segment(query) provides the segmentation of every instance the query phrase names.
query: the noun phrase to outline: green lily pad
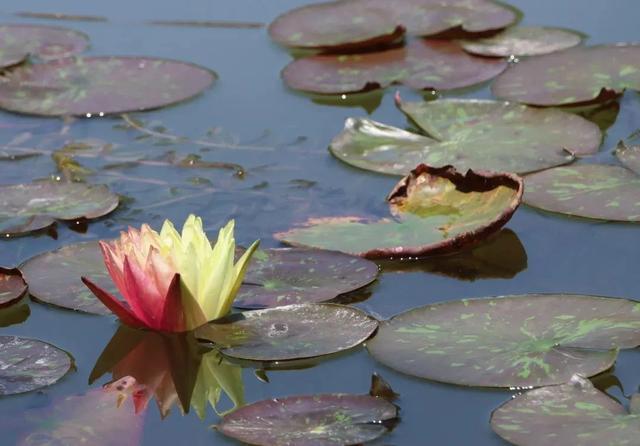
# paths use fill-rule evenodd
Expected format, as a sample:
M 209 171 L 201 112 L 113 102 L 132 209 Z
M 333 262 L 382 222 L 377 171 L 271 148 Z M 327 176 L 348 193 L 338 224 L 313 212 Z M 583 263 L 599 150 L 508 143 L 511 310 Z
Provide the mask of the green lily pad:
M 19 66 L 12 70 L 6 82 L 0 83 L 0 107 L 15 112 L 46 116 L 62 116 L 73 115 L 90 117 L 153 109 L 169 105 L 189 99 L 199 94 L 212 85 L 217 76 L 211 71 L 195 65 L 177 61 L 139 57 L 79 57 L 58 60 L 40 64 Z
M 509 220 L 519 205 L 522 195 L 522 180 L 511 174 L 476 173 L 469 170 L 464 176 L 450 166 L 435 168 L 420 164 L 410 175 L 401 180 L 387 197 L 391 213 L 396 217 L 375 220 L 353 217 L 331 217 L 309 219 L 304 226 L 275 234 L 274 237 L 290 245 L 336 250 L 369 258 L 390 258 L 417 257 L 456 251 L 465 245 L 472 244 L 496 232 Z
M 640 45 L 626 44 L 579 47 L 522 61 L 506 70 L 492 85 L 492 91 L 497 97 L 529 104 L 543 106 L 561 105 L 608 100 L 620 94 L 626 89 L 640 90 Z
M 462 47 L 470 53 L 483 56 L 497 57 L 520 56 L 533 56 L 546 54 L 570 48 L 580 44 L 583 37 L 581 33 L 563 28 L 515 26 L 507 29 L 491 37 L 461 41 Z
M 640 146 L 628 146 L 622 141 L 620 141 L 616 148 L 614 152 L 615 155 L 620 161 L 623 165 L 637 174 L 640 175 Z
M 640 176 L 623 167 L 610 165 L 590 164 L 581 164 L 551 169 L 526 176 L 526 189 L 524 201 L 527 205 L 532 206 L 545 210 L 573 216 L 614 221 L 635 222 L 640 221 Z
M 339 295 L 362 288 L 375 280 L 379 272 L 377 264 L 361 258 L 333 251 L 287 248 L 258 251 L 255 253 L 244 277 L 242 285 L 233 306 L 240 308 L 265 308 L 292 304 L 321 302 L 333 299 Z
M 500 59 L 475 57 L 467 53 L 456 43 L 451 41 L 418 39 L 410 41 L 406 46 L 374 52 L 336 55 L 325 54 L 301 58 L 290 63 L 282 72 L 283 79 L 290 88 L 311 93 L 331 94 L 352 93 L 388 87 L 393 84 L 402 84 L 412 88 L 424 90 L 429 89 L 445 90 L 466 87 L 492 79 L 506 69 L 508 63 Z
M 0 267 L 0 308 L 8 306 L 20 300 L 27 293 L 27 286 L 19 270 L 12 269 L 8 269 Z
M 101 217 L 113 211 L 118 205 L 118 196 L 109 191 L 108 187 L 101 185 L 88 185 L 76 183 L 64 183 L 45 182 L 41 183 L 6 185 L 0 187 L 0 234 L 7 236 L 18 236 L 45 229 L 53 225 L 56 220 L 75 221 L 82 219 L 93 219 Z
M 0 395 L 12 395 L 31 391 L 54 384 L 70 371 L 74 366 L 73 358 L 66 352 L 50 344 L 38 340 L 23 338 L 15 336 L 0 336 L 0 389 Z
M 51 60 L 71 56 L 83 52 L 89 44 L 89 37 L 83 33 L 66 28 L 50 26 L 17 24 L 0 25 L 0 68 L 12 66 L 24 61 L 28 56 L 32 55 L 44 60 Z
M 223 434 L 248 444 L 270 446 L 336 446 L 362 444 L 384 435 L 397 420 L 398 408 L 389 401 L 396 396 L 387 384 L 378 385 L 375 374 L 370 395 L 337 394 L 324 394 L 293 396 L 263 400 L 243 407 L 225 416 L 216 429 Z
M 196 337 L 221 345 L 222 353 L 230 357 L 255 361 L 279 361 L 308 358 L 331 354 L 352 348 L 362 343 L 372 335 L 378 326 L 377 321 L 356 308 L 340 305 L 323 303 L 325 304 L 299 304 L 246 312 L 216 320 L 196 330 Z
M 491 427 L 499 436 L 513 444 L 520 446 L 577 446 L 632 445 L 637 444 L 640 434 L 639 411 L 640 395 L 635 393 L 631 398 L 630 411 L 606 394 L 596 389 L 590 381 L 576 375 L 566 384 L 535 389 L 511 399 L 493 412 L 491 419 Z
M 578 116 L 555 109 L 537 109 L 518 104 L 486 100 L 443 99 L 429 102 L 403 102 L 397 95 L 396 102 L 401 111 L 424 132 L 424 136 L 365 119 L 348 118 L 344 129 L 331 143 L 329 149 L 338 159 L 356 167 L 385 174 L 404 175 L 416 165 L 423 162 L 432 165 L 452 164 L 459 169 L 482 169 L 507 172 L 526 173 L 565 164 L 572 161 L 575 155 L 587 155 L 597 152 L 602 140 L 602 134 L 598 126 Z
M 578 295 L 558 294 L 532 295 L 460 300 L 434 304 L 414 309 L 382 322 L 376 337 L 367 343 L 368 350 L 377 360 L 394 369 L 413 376 L 460 385 L 495 387 L 517 387 L 542 386 L 567 382 L 575 372 L 590 377 L 610 368 L 617 357 L 617 349 L 637 347 L 640 343 L 640 303 L 623 299 Z
M 83 276 L 89 277 L 96 284 L 114 295 L 119 295 L 118 291 L 106 269 L 98 243 L 93 241 L 64 246 L 58 249 L 40 254 L 26 261 L 20 268 L 29 285 L 30 296 L 39 301 L 72 310 L 101 315 L 108 315 L 112 314 L 88 289 L 79 278 Z

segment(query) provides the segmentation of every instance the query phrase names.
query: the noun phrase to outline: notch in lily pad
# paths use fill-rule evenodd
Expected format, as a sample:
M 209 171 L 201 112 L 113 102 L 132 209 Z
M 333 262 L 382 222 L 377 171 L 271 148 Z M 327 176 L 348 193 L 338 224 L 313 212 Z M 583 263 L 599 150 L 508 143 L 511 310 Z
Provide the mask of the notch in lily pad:
M 0 309 L 11 305 L 19 301 L 26 295 L 28 288 L 26 283 L 20 271 L 16 269 L 11 269 L 0 267 Z

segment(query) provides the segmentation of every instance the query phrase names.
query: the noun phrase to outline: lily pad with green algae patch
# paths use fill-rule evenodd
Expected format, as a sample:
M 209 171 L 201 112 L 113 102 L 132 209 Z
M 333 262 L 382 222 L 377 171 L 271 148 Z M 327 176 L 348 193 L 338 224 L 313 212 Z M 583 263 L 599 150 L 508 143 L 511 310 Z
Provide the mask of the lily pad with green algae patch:
M 14 336 L 0 336 L 0 396 L 17 394 L 31 391 L 54 384 L 69 372 L 74 366 L 73 358 L 66 352 L 52 345 L 42 341 Z
M 55 250 L 36 255 L 22 264 L 20 268 L 30 287 L 29 291 L 32 298 L 42 302 L 77 311 L 102 315 L 108 315 L 112 314 L 88 289 L 82 282 L 80 278 L 84 276 L 91 278 L 93 282 L 114 295 L 118 295 L 117 289 L 107 272 L 99 246 L 96 241 L 90 241 L 64 246 Z
M 525 56 L 533 56 L 546 54 L 567 49 L 579 45 L 584 37 L 581 33 L 571 30 L 561 28 L 545 27 L 513 26 L 493 36 L 484 38 L 464 40 L 460 42 L 462 46 L 466 51 L 476 55 L 494 57 Z
M 564 294 L 531 294 L 527 295 L 476 299 L 465 299 L 428 305 L 405 312 L 381 323 L 377 335 L 367 343 L 368 350 L 375 359 L 396 370 L 413 376 L 459 385 L 493 387 L 536 387 L 567 382 L 575 372 L 585 376 L 592 376 L 610 368 L 616 359 L 618 349 L 640 346 L 640 303 L 624 299 Z
M 247 444 L 270 446 L 337 446 L 359 444 L 374 440 L 388 432 L 398 420 L 398 408 L 391 402 L 396 395 L 382 379 L 374 375 L 371 389 L 369 395 L 360 395 L 339 393 L 293 396 L 263 400 L 243 407 L 225 416 L 215 428 L 221 433 Z
M 18 236 L 45 229 L 51 226 L 58 220 L 68 221 L 87 220 L 98 218 L 110 213 L 118 206 L 119 198 L 104 185 L 88 185 L 77 183 L 40 182 L 42 183 L 4 185 L 0 187 L 0 234 L 7 236 Z
M 555 109 L 537 109 L 518 104 L 487 100 L 461 99 L 443 99 L 429 102 L 404 102 L 396 95 L 396 105 L 425 135 L 410 132 L 363 118 L 348 118 L 344 130 L 334 138 L 329 147 L 330 152 L 342 161 L 356 167 L 385 174 L 403 175 L 419 163 L 434 165 L 452 164 L 459 169 L 478 169 L 522 173 L 535 171 L 569 163 L 574 159 L 574 155 L 587 155 L 597 152 L 602 140 L 602 134 L 598 126 L 581 117 Z
M 20 272 L 15 269 L 9 269 L 0 267 L 0 308 L 9 306 L 18 301 L 27 293 L 27 286 Z
M 354 256 L 335 251 L 294 248 L 260 250 L 255 253 L 243 279 L 243 283 L 234 302 L 234 306 L 240 308 L 262 308 L 301 303 L 315 303 L 331 300 L 339 295 L 362 288 L 375 280 L 379 272 L 378 266 L 373 262 Z
M 196 337 L 221 345 L 222 353 L 230 357 L 255 361 L 281 361 L 317 357 L 350 349 L 360 344 L 369 338 L 377 328 L 377 321 L 358 309 L 342 305 L 322 303 L 324 304 L 298 304 L 260 310 L 249 311 L 216 320 L 196 330 Z
M 626 167 L 635 173 L 640 175 L 640 146 L 638 145 L 628 146 L 621 140 L 614 151 L 616 158 Z
M 393 84 L 402 84 L 409 87 L 422 90 L 432 89 L 447 90 L 471 86 L 492 79 L 506 69 L 508 63 L 501 59 L 477 57 L 467 53 L 456 43 L 451 41 L 418 39 L 409 42 L 406 46 L 373 52 L 335 55 L 325 54 L 310 56 L 296 60 L 287 65 L 282 72 L 283 79 L 290 88 L 310 93 L 333 94 L 353 93 L 388 87 Z
M 436 168 L 424 165 L 420 165 L 396 185 L 387 198 L 392 217 L 376 220 L 353 217 L 330 217 L 310 219 L 304 225 L 273 235 L 278 239 L 290 245 L 336 250 L 369 258 L 391 258 L 414 257 L 452 252 L 481 240 L 498 231 L 511 217 L 520 203 L 523 190 L 522 180 L 513 174 L 469 171 L 463 175 L 450 166 Z
M 214 72 L 192 64 L 170 60 L 141 57 L 74 57 L 38 64 L 21 65 L 10 71 L 6 81 L 0 84 L 0 108 L 19 113 L 47 116 L 98 116 L 153 109 L 177 103 L 192 98 L 211 86 L 217 76 Z
M 520 446 L 544 446 L 552 444 L 558 446 L 571 446 L 636 445 L 640 436 L 640 394 L 634 394 L 631 398 L 628 412 L 625 407 L 606 394 L 596 389 L 590 381 L 576 374 L 568 383 L 531 390 L 508 401 L 493 412 L 491 419 L 491 427 L 500 437 L 513 444 Z
M 627 89 L 640 91 L 640 44 L 616 44 L 588 47 L 578 47 L 522 61 L 512 66 L 494 81 L 492 88 L 494 95 L 500 98 L 538 106 L 566 105 L 596 101 L 606 101 L 621 94 Z

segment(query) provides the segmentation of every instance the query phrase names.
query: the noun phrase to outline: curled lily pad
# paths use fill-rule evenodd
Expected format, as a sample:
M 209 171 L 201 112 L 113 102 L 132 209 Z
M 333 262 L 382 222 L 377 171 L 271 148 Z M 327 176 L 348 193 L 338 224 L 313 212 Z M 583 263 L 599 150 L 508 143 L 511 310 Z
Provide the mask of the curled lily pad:
M 543 106 L 561 105 L 597 101 L 604 101 L 621 94 L 625 89 L 640 90 L 640 45 L 626 44 L 573 48 L 563 51 L 525 60 L 511 67 L 497 79 L 492 86 L 492 91 L 497 97 L 529 104 Z
M 7 80 L 0 84 L 0 107 L 15 112 L 47 116 L 59 116 L 74 115 L 87 117 L 153 109 L 183 101 L 200 94 L 213 83 L 217 76 L 211 71 L 195 65 L 177 61 L 139 57 L 79 57 L 62 59 L 41 64 L 19 66 L 12 70 Z
M 595 153 L 601 144 L 602 134 L 596 125 L 578 116 L 555 109 L 537 109 L 518 104 L 486 100 L 471 100 L 445 99 L 428 102 L 403 102 L 398 95 L 395 102 L 404 114 L 426 134 L 420 135 L 365 119 L 348 118 L 344 129 L 331 143 L 329 149 L 338 159 L 356 167 L 385 174 L 404 175 L 416 165 L 422 162 L 433 165 L 451 164 L 460 169 L 481 169 L 521 173 L 531 172 L 568 163 L 574 159 L 574 154 L 583 155 Z
M 117 289 L 107 272 L 97 241 L 92 241 L 64 246 L 58 249 L 40 254 L 28 260 L 21 266 L 21 270 L 30 286 L 30 295 L 36 300 L 73 310 L 102 315 L 112 314 L 89 290 L 81 281 L 82 276 L 90 277 L 97 285 L 113 294 L 118 295 Z
M 451 41 L 418 39 L 410 42 L 403 47 L 368 53 L 333 55 L 317 55 L 299 59 L 292 62 L 283 70 L 282 77 L 290 88 L 312 93 L 330 94 L 351 93 L 383 88 L 393 84 L 402 84 L 415 89 L 431 89 L 444 90 L 465 87 L 483 82 L 495 77 L 508 66 L 504 60 L 475 57 L 463 51 L 459 44 Z
M 246 312 L 226 317 L 207 324 L 196 331 L 197 337 L 223 346 L 222 353 L 230 357 L 255 361 L 280 361 L 315 357 L 343 351 L 354 347 L 368 339 L 377 328 L 377 321 L 356 308 L 340 305 L 339 304 L 299 304 Z
M 450 166 L 435 168 L 420 164 L 410 175 L 401 180 L 387 197 L 390 209 L 397 219 L 366 220 L 361 218 L 333 217 L 309 220 L 304 226 L 275 234 L 276 238 L 291 245 L 337 250 L 370 258 L 409 257 L 443 253 L 455 251 L 465 245 L 474 243 L 496 232 L 509 220 L 519 205 L 522 195 L 522 180 L 511 174 L 478 173 L 470 171 L 463 175 Z
M 610 165 L 590 164 L 583 164 L 555 168 L 533 174 L 526 177 L 526 190 L 524 201 L 527 205 L 533 206 L 541 209 L 573 216 L 614 221 L 635 222 L 640 221 L 640 176 L 623 167 Z
M 635 393 L 631 398 L 630 411 L 606 394 L 596 389 L 590 381 L 576 375 L 568 383 L 531 390 L 510 400 L 494 411 L 491 418 L 491 427 L 499 436 L 513 444 L 520 446 L 544 446 L 548 445 L 567 446 L 632 445 L 637 443 L 640 433 L 640 424 L 638 424 L 640 395 Z
M 54 224 L 56 220 L 73 221 L 83 219 L 94 219 L 108 214 L 118 206 L 118 196 L 109 191 L 108 187 L 101 185 L 88 185 L 76 183 L 66 183 L 44 182 L 42 183 L 7 185 L 0 186 L 0 234 L 11 236 L 23 235 L 50 227 Z
M 374 375 L 371 391 L 369 395 L 338 394 L 325 394 L 294 396 L 263 400 L 243 407 L 225 416 L 217 428 L 221 433 L 248 444 L 270 446 L 337 446 L 359 444 L 373 440 L 385 434 L 397 419 L 398 408 L 389 401 L 396 396 L 389 386 Z
M 614 154 L 620 161 L 623 165 L 637 174 L 640 175 L 640 146 L 628 146 L 623 142 L 621 141 L 616 148 Z
M 0 267 L 0 308 L 11 305 L 21 299 L 27 293 L 27 286 L 19 270 L 12 269 L 8 269 Z
M 23 393 L 31 391 L 54 384 L 70 371 L 74 365 L 72 357 L 61 349 L 42 341 L 14 336 L 0 336 L 0 385 L 0 395 L 9 395 Z
M 577 295 L 533 295 L 460 300 L 429 305 L 400 314 L 382 323 L 376 337 L 367 343 L 368 350 L 376 359 L 390 367 L 407 374 L 437 381 L 470 386 L 503 387 L 518 387 L 541 386 L 567 382 L 575 372 L 590 377 L 613 366 L 619 348 L 634 348 L 640 344 L 640 303 L 622 299 Z
M 339 252 L 333 251 L 291 248 L 257 251 L 254 255 L 245 275 L 242 286 L 234 302 L 234 307 L 245 308 L 264 308 L 292 304 L 328 301 L 340 295 L 363 287 L 375 280 L 378 274 L 378 268 L 375 263 Z
M 581 33 L 563 28 L 515 26 L 507 29 L 491 37 L 460 41 L 463 48 L 470 53 L 483 56 L 503 57 L 514 56 L 530 56 L 546 54 L 570 48 L 580 44 L 583 37 Z

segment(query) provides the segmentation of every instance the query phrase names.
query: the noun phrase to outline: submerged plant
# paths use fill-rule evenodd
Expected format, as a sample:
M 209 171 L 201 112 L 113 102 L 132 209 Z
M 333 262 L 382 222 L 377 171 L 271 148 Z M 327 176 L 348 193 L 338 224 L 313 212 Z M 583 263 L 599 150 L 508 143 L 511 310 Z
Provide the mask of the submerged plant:
M 248 262 L 258 245 L 258 241 L 254 242 L 234 265 L 235 245 L 233 220 L 219 231 L 217 242 L 212 246 L 203 229 L 202 220 L 191 214 L 184 224 L 181 235 L 177 232 L 172 223 L 166 220 L 159 234 L 145 224 L 140 230 L 133 228 L 121 233 L 120 239 L 108 242 L 101 241 L 100 245 L 108 272 L 128 305 L 123 303 L 85 277 L 81 279 L 101 301 L 127 325 L 161 331 L 176 332 L 188 331 L 227 314 L 241 284 Z

